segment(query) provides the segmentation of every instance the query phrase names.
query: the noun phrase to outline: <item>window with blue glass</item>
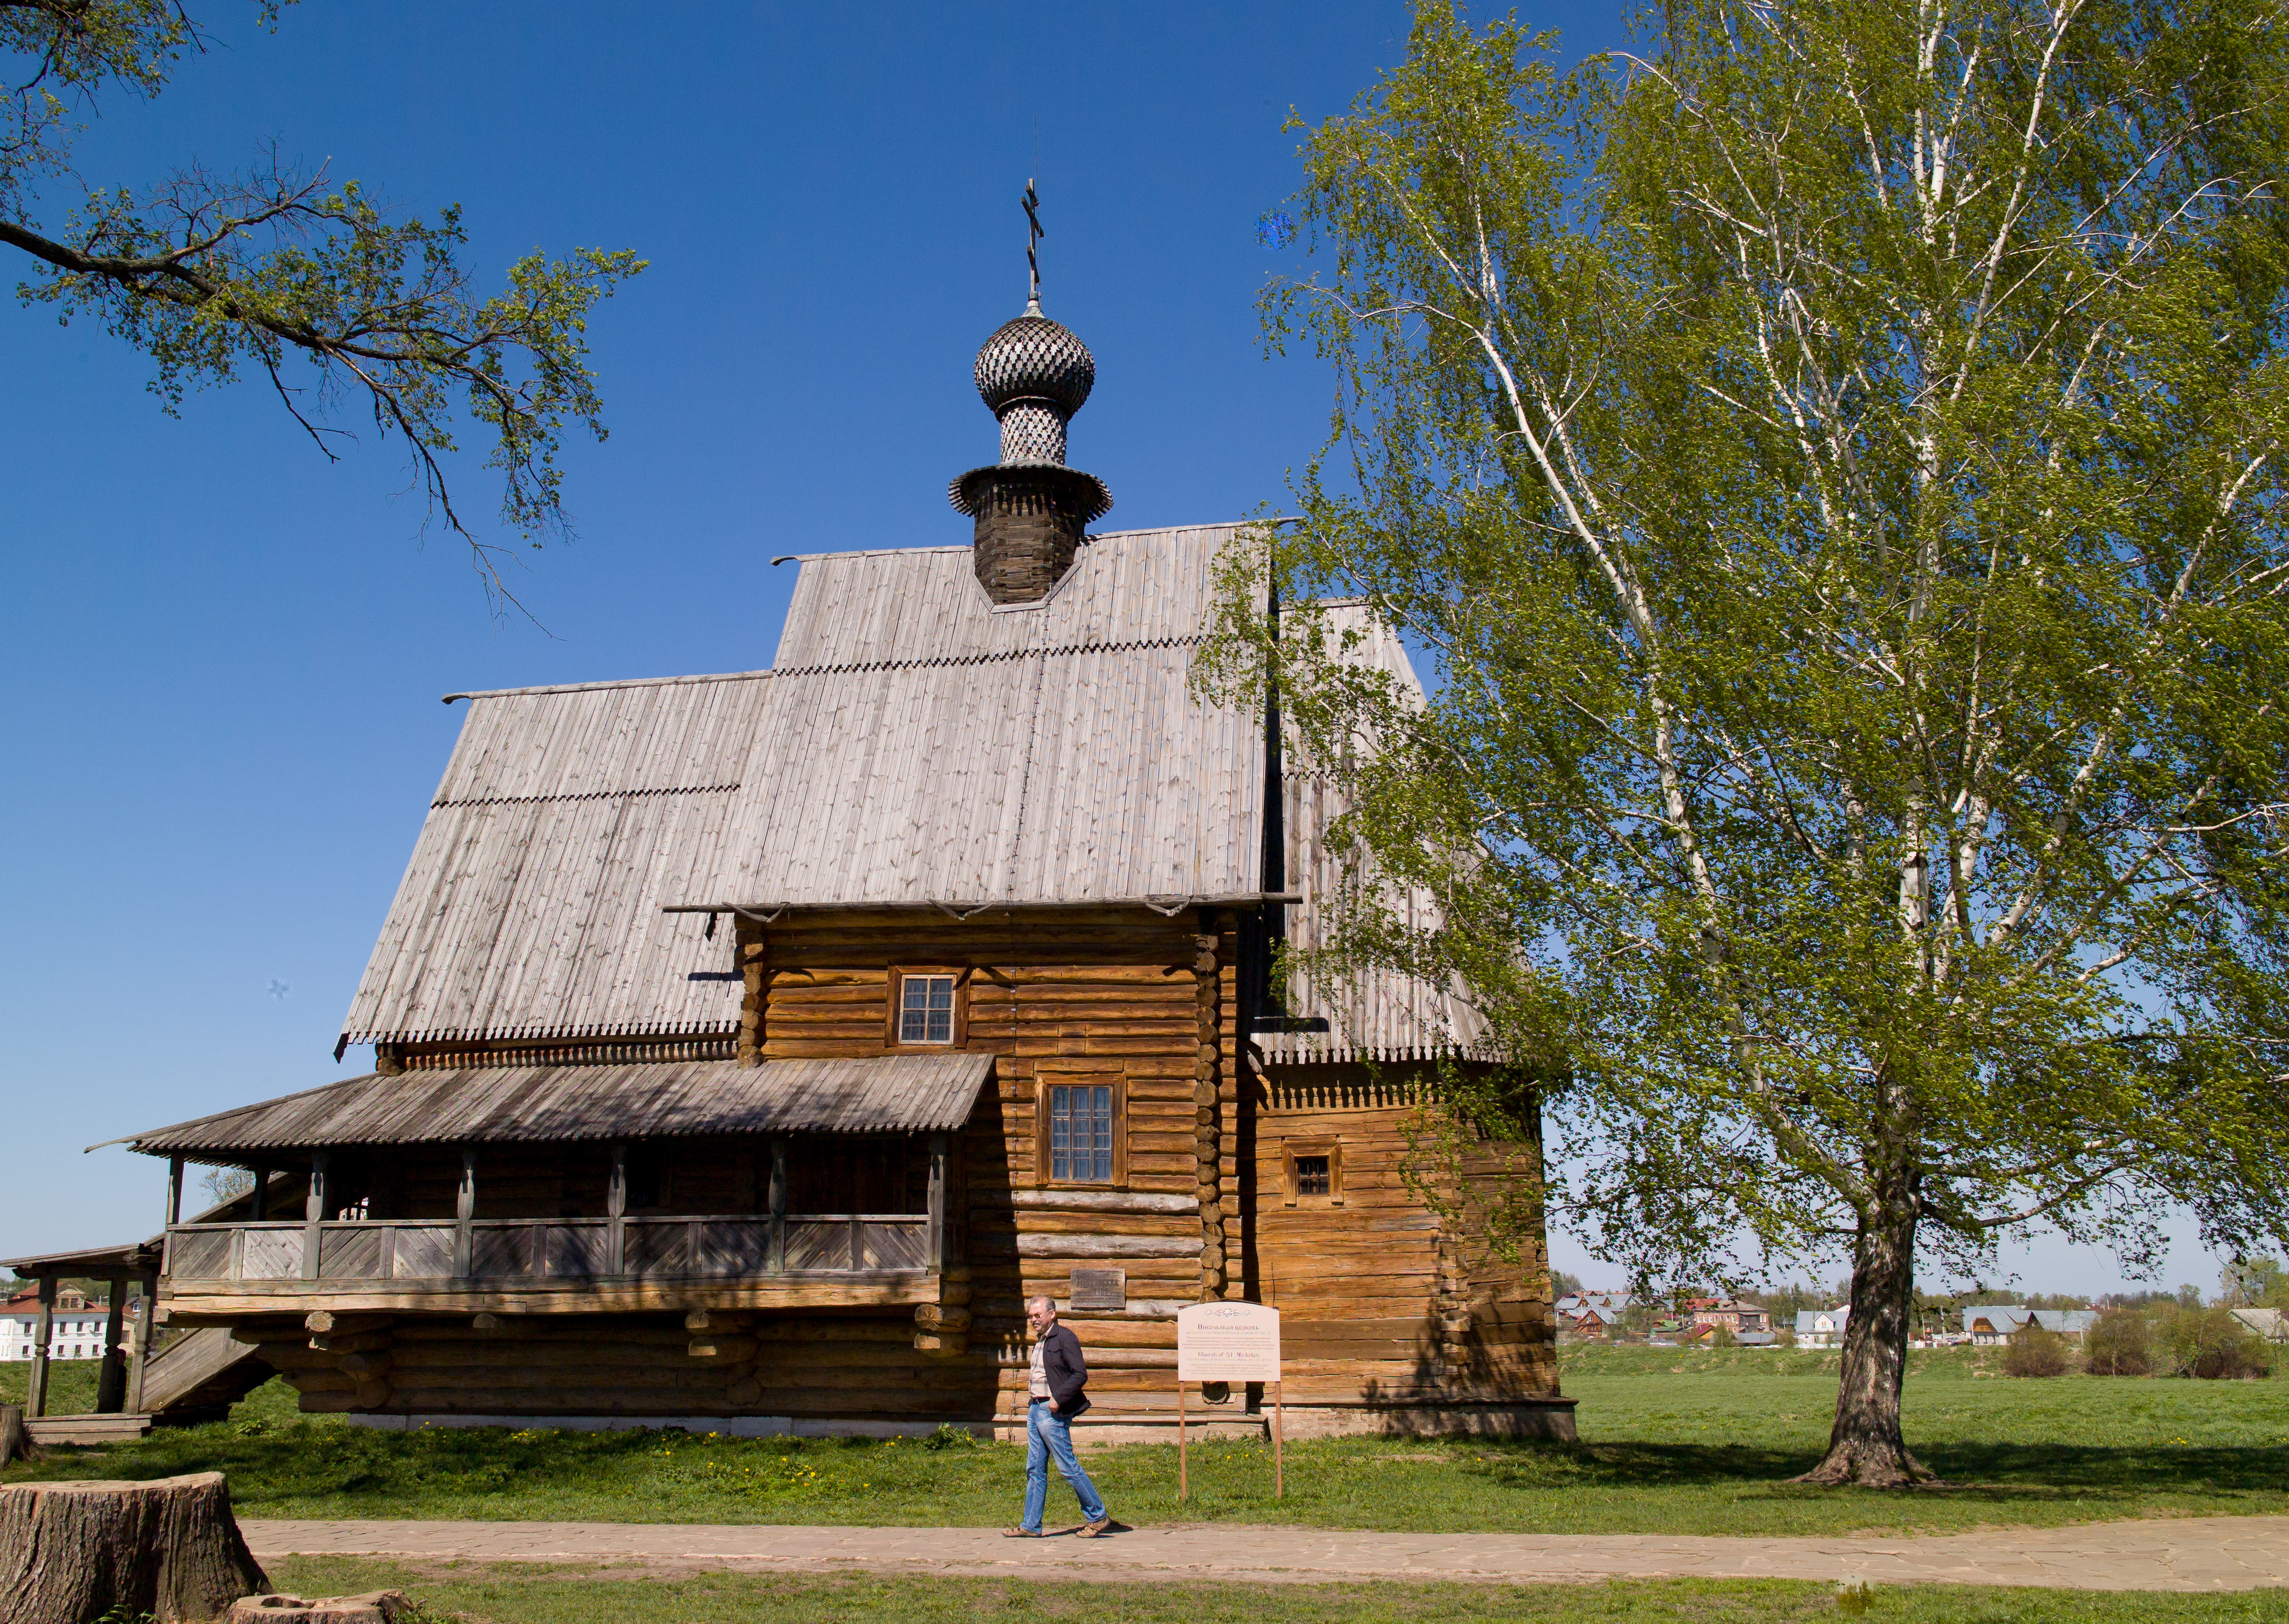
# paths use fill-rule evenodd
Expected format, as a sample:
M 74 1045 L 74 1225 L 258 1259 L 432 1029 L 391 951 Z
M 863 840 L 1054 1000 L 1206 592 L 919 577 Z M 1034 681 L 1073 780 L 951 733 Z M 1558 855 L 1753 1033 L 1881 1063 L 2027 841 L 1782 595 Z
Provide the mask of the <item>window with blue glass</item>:
M 955 1039 L 955 975 L 908 973 L 900 975 L 897 1041 L 902 1045 L 952 1045 Z
M 1113 1087 L 1107 1085 L 1052 1086 L 1049 1090 L 1050 1177 L 1053 1182 L 1109 1182 L 1113 1178 L 1114 1107 Z

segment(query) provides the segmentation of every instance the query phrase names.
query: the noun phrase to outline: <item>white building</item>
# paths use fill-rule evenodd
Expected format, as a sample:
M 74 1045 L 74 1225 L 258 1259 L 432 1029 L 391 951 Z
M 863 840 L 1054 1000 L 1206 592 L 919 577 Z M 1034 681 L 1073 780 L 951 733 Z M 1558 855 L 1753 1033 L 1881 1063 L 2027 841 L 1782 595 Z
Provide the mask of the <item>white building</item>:
M 69 1309 L 59 1307 L 52 1320 L 49 1357 L 53 1360 L 101 1358 L 107 1311 L 102 1306 L 89 1308 L 76 1292 L 72 1294 L 79 1305 Z M 39 1309 L 36 1302 L 14 1301 L 0 1310 L 0 1362 L 32 1360 L 36 1341 Z
M 1797 1346 L 1805 1349 L 1823 1349 L 1839 1346 L 1848 1314 L 1848 1308 L 1841 1306 L 1826 1310 L 1799 1310 L 1796 1318 L 1795 1334 Z

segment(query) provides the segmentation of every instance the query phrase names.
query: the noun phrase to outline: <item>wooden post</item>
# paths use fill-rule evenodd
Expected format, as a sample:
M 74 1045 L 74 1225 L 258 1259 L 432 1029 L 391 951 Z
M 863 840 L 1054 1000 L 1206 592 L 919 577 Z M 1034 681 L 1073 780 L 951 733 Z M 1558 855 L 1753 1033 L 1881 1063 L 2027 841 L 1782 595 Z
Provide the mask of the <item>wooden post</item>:
M 1177 1385 L 1179 1433 L 1179 1499 L 1181 1502 L 1188 1497 L 1187 1465 L 1187 1429 L 1185 1398 L 1185 1383 L 1180 1380 Z
M 615 1142 L 610 1147 L 610 1163 L 607 1193 L 608 1238 L 607 1273 L 617 1277 L 626 1272 L 626 1238 L 625 1218 L 626 1187 L 626 1146 Z
M 44 1415 L 49 1381 L 50 1349 L 53 1333 L 53 1312 L 58 1286 L 52 1277 L 40 1278 L 37 1289 L 39 1309 L 33 1354 L 33 1368 L 29 1373 L 27 1413 L 35 1419 Z
M 773 1274 L 784 1272 L 786 1266 L 786 1244 L 785 1227 L 787 1191 L 786 1141 L 784 1136 L 774 1136 L 770 1142 L 771 1163 L 768 1194 L 770 1227 L 768 1269 Z
M 97 1413 L 119 1413 L 124 1406 L 127 1370 L 124 1341 L 126 1281 L 123 1279 L 110 1280 L 109 1302 L 106 1319 L 104 1349 L 100 1370 L 95 1410 Z
M 268 1172 L 267 1168 L 254 1169 L 255 1182 L 250 1198 L 249 1222 L 265 1222 L 267 1216 Z
M 322 1149 L 311 1151 L 311 1174 L 306 1202 L 301 1278 L 314 1280 L 319 1278 L 321 1226 L 326 1209 L 327 1152 Z
M 145 1374 L 154 1337 L 158 1294 L 159 1274 L 154 1270 L 140 1277 L 141 1303 L 135 1330 L 133 1355 L 130 1374 L 127 1407 L 131 1413 L 143 1413 Z
M 476 1149 L 471 1146 L 463 1148 L 461 1174 L 457 1194 L 457 1222 L 453 1266 L 455 1278 L 469 1278 L 473 1266 L 473 1222 L 475 1208 L 475 1178 L 476 1164 Z
M 1284 1498 L 1284 1479 L 1282 1457 L 1284 1421 L 1283 1393 L 1284 1382 L 1276 1380 L 1273 1384 L 1275 1405 L 1274 1427 L 1275 1462 L 1275 1499 Z
M 163 1270 L 171 1253 L 171 1236 L 169 1232 L 179 1221 L 182 1174 L 184 1164 L 182 1157 L 171 1158 L 165 1221 L 162 1233 L 162 1265 Z M 234 1238 L 234 1257 L 237 1246 L 239 1238 Z
M 927 1266 L 933 1274 L 942 1272 L 945 1264 L 947 1135 L 935 1133 L 930 1138 L 927 1212 L 929 1215 L 926 1246 Z
M 861 1215 L 854 1214 L 849 1217 L 848 1236 L 848 1269 L 855 1273 L 863 1269 L 863 1226 Z

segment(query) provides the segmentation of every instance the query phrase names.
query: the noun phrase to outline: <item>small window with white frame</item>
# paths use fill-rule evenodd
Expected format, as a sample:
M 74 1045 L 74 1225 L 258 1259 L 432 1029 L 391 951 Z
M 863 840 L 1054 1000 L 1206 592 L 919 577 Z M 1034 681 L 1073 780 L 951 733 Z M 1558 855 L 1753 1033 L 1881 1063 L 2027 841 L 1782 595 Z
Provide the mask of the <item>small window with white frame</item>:
M 898 969 L 893 973 L 889 1040 L 894 1047 L 956 1047 L 964 1039 L 961 972 L 950 968 L 923 967 Z
M 1056 1183 L 1105 1183 L 1115 1179 L 1116 1090 L 1109 1084 L 1051 1086 L 1048 1087 L 1049 1178 Z

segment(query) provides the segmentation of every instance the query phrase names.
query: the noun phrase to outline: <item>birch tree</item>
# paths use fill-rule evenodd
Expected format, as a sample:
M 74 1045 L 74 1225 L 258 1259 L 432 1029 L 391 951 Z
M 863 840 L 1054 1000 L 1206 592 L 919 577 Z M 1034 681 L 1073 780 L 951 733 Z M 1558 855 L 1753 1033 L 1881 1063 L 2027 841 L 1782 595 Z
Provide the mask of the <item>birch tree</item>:
M 1422 0 L 1403 63 L 1306 136 L 1296 211 L 1311 272 L 1267 292 L 1269 342 L 1313 346 L 1338 383 L 1329 441 L 1296 482 L 1302 521 L 1253 535 L 1229 556 L 1204 681 L 1231 690 L 1273 680 L 1301 747 L 1350 776 L 1358 867 L 1437 894 L 1445 923 L 1410 932 L 1358 887 L 1314 975 L 1369 961 L 1469 982 L 1508 1052 L 1570 1079 L 1544 1098 L 1553 1157 L 1582 1169 L 1552 1199 L 1644 1280 L 1690 1278 L 1728 1254 L 1767 1267 L 1843 1254 L 1853 1277 L 1834 1433 L 1812 1482 L 1900 1485 L 1927 1478 L 1902 1435 L 1900 1401 L 1917 1265 L 1974 1268 L 2031 1224 L 2150 1256 L 2160 1210 L 2182 1202 L 2221 1249 L 2289 1237 L 2289 1120 L 2285 1120 L 2285 580 L 2289 16 L 2261 0 L 2178 5 L 2076 0 L 1679 3 L 1644 20 L 1642 50 L 1558 75 L 1551 40 Z M 1357 595 L 1432 657 L 1432 702 L 1416 707 L 1352 660 L 1313 603 Z M 1267 577 L 1280 593 L 1280 633 L 1257 613 Z
M 602 402 L 587 358 L 585 330 L 593 307 L 645 267 L 632 251 L 580 248 L 561 259 L 536 251 L 509 266 L 501 291 L 485 294 L 459 260 L 467 238 L 457 206 L 427 219 L 387 211 L 357 183 L 265 161 L 232 173 L 188 162 L 142 187 L 89 187 L 72 167 L 73 140 L 106 96 L 156 97 L 210 39 L 182 0 L 0 0 L 0 247 L 15 251 L 28 275 L 15 289 L 22 305 L 92 319 L 154 363 L 153 391 L 173 415 L 189 389 L 234 381 L 244 370 L 268 384 L 294 423 L 331 461 L 345 430 L 330 419 L 346 403 L 363 410 L 380 437 L 403 442 L 432 516 L 465 540 L 490 592 L 501 593 L 498 547 L 470 528 L 449 485 L 448 466 L 465 424 L 490 443 L 487 464 L 502 477 L 501 521 L 535 544 L 565 528 L 558 453 L 568 422 L 604 439 Z M 283 0 L 258 0 L 244 14 L 262 28 L 275 27 Z M 67 194 L 60 219 L 43 212 L 55 190 Z

